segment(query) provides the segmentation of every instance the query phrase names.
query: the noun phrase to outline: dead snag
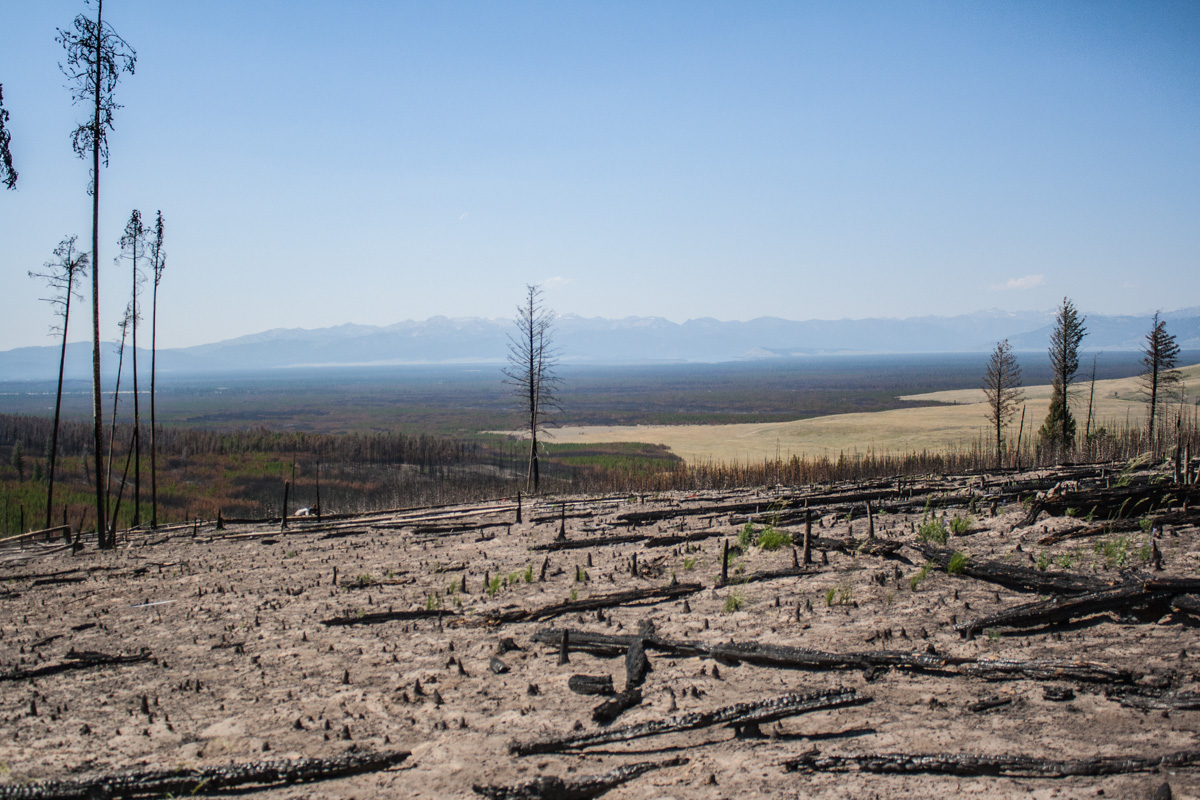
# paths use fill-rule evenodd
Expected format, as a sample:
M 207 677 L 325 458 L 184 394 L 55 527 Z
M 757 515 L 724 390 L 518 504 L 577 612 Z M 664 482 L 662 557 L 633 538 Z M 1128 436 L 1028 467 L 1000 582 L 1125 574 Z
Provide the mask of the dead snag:
M 1044 572 L 1031 568 L 1009 565 L 992 561 L 979 561 L 971 559 L 962 568 L 963 575 L 1016 590 L 1044 594 L 1068 594 L 1072 595 L 1098 592 L 1112 588 L 1114 584 L 1078 574 L 1059 572 Z M 942 570 L 947 569 L 954 551 L 950 548 L 942 548 L 924 543 L 911 543 L 911 547 Z
M 474 784 L 472 788 L 477 793 L 492 800 L 585 800 L 599 796 L 618 786 L 653 770 L 687 764 L 689 759 L 681 757 L 659 762 L 640 762 L 621 766 L 604 773 L 567 780 L 554 776 L 543 776 L 516 786 L 484 785 Z
M 1200 751 L 1183 751 L 1168 755 L 1147 757 L 1137 756 L 1099 757 L 1074 760 L 1057 760 L 1025 756 L 991 756 L 962 753 L 925 755 L 897 753 L 826 756 L 813 752 L 785 761 L 783 766 L 791 772 L 816 772 L 925 773 L 1052 778 L 1122 774 L 1193 766 L 1200 762 Z
M 627 591 L 595 596 L 579 600 L 550 605 L 531 610 L 517 610 L 491 615 L 485 618 L 489 624 L 503 624 L 515 622 L 540 620 L 574 612 L 594 610 L 635 603 L 658 602 L 699 592 L 703 587 L 697 583 L 687 583 Z
M 651 669 L 651 665 L 645 653 L 645 638 L 637 637 L 631 643 L 625 654 L 626 680 L 626 690 L 639 687 L 644 683 L 646 676 Z
M 961 669 L 964 674 L 993 681 L 1029 678 L 1042 681 L 1067 680 L 1090 683 L 1115 684 L 1130 684 L 1137 678 L 1132 671 L 1121 669 L 1100 663 L 1080 660 L 1060 660 L 1048 659 L 1026 660 L 1000 659 L 980 659 L 974 663 L 966 665 Z
M 789 694 L 768 700 L 742 703 L 724 707 L 708 712 L 696 712 L 644 723 L 571 736 L 510 743 L 509 750 L 516 755 L 528 755 L 579 750 L 594 746 L 704 728 L 719 725 L 739 725 L 768 722 L 808 712 L 868 703 L 870 698 L 859 696 L 854 689 L 836 689 L 812 694 Z
M 321 620 L 321 624 L 328 626 L 343 626 L 377 624 L 393 621 L 406 621 L 426 619 L 439 619 L 445 617 L 454 617 L 459 616 L 454 611 L 417 609 L 412 610 L 379 612 L 352 616 L 344 616 Z
M 1148 591 L 1141 585 L 1132 585 L 1071 597 L 1066 599 L 1056 598 L 1019 605 L 985 617 L 960 623 L 954 626 L 961 635 L 968 638 L 985 629 L 997 627 L 1026 628 L 1067 621 L 1117 609 L 1125 609 L 1140 605 L 1149 605 L 1169 600 L 1175 592 L 1167 591 Z
M 384 770 L 402 762 L 410 755 L 409 751 L 395 751 L 388 753 L 350 753 L 329 759 L 305 758 L 288 761 L 254 762 L 196 769 L 183 767 L 169 770 L 140 770 L 80 779 L 43 781 L 22 785 L 0 785 L 0 800 L 59 800 L 125 798 L 152 796 L 183 796 L 221 793 L 234 787 L 251 786 L 264 789 L 282 785 L 331 779 Z
M 72 649 L 66 656 L 67 660 L 56 664 L 52 664 L 30 669 L 22 669 L 15 667 L 11 670 L 0 674 L 0 682 L 7 681 L 27 680 L 44 677 L 70 671 L 108 666 L 116 666 L 140 663 L 150 661 L 152 657 L 148 651 L 132 655 L 108 655 L 103 653 L 87 651 L 78 652 Z

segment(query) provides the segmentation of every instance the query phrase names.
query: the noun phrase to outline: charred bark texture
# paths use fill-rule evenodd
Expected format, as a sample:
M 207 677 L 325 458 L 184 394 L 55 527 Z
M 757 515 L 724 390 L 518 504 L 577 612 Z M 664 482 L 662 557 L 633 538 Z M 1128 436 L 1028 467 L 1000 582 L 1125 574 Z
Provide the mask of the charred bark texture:
M 554 604 L 531 610 L 517 610 L 491 615 L 486 620 L 491 624 L 503 624 L 515 622 L 540 620 L 575 612 L 601 609 L 634 603 L 657 602 L 684 596 L 700 591 L 703 587 L 697 583 L 687 583 L 593 596 L 585 599 Z
M 279 785 L 324 780 L 383 770 L 400 763 L 410 755 L 407 750 L 380 754 L 348 754 L 330 759 L 308 758 L 286 761 L 257 762 L 196 769 L 182 768 L 170 770 L 141 770 L 81 779 L 44 781 L 23 785 L 0 785 L 0 800 L 97 800 L 111 798 L 128 798 L 199 795 L 219 793 L 238 787 L 254 786 L 264 789 Z
M 1093 776 L 1145 772 L 1160 768 L 1169 769 L 1192 766 L 1200 762 L 1200 751 L 1184 751 L 1163 756 L 1135 756 L 1101 757 L 1072 760 L 1058 760 L 1018 755 L 991 756 L 962 753 L 921 755 L 898 753 L 827 756 L 811 753 L 783 762 L 786 770 L 796 772 L 823 772 L 918 773 L 1056 778 L 1080 776 Z
M 837 689 L 813 694 L 789 694 L 768 700 L 741 703 L 706 712 L 696 712 L 644 723 L 560 738 L 550 738 L 525 742 L 512 742 L 509 746 L 510 752 L 516 755 L 528 755 L 579 750 L 598 745 L 687 731 L 720 725 L 742 725 L 772 721 L 804 713 L 867 703 L 870 698 L 859 696 L 854 689 Z
M 586 800 L 600 796 L 613 788 L 654 770 L 686 764 L 689 760 L 683 757 L 659 762 L 642 762 L 624 765 L 598 775 L 585 776 L 571 780 L 565 780 L 556 776 L 543 776 L 516 786 L 486 785 L 474 784 L 473 791 L 491 800 Z

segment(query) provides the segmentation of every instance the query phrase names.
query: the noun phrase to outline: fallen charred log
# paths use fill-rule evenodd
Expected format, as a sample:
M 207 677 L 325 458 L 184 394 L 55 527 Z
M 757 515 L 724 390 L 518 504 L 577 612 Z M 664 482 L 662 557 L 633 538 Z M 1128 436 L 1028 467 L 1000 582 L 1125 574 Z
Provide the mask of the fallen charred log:
M 599 724 L 606 725 L 616 720 L 625 710 L 641 704 L 643 697 L 639 687 L 627 688 L 610 699 L 603 702 L 594 708 L 592 714 L 593 721 Z
M 523 609 L 494 614 L 485 618 L 489 624 L 503 624 L 524 621 L 534 621 L 576 612 L 594 610 L 636 603 L 658 602 L 688 595 L 700 591 L 703 587 L 697 583 L 685 583 L 599 595 L 583 599 L 554 604 L 531 610 Z
M 1024 660 L 1003 659 L 981 659 L 962 667 L 962 672 L 967 675 L 994 681 L 1005 680 L 1032 679 L 1044 681 L 1067 680 L 1089 683 L 1124 684 L 1132 683 L 1136 677 L 1132 671 L 1117 668 L 1104 664 L 1080 660 L 1067 661 L 1050 659 Z
M 687 731 L 719 725 L 741 725 L 768 722 L 808 712 L 868 703 L 871 698 L 859 696 L 854 689 L 836 689 L 807 695 L 789 694 L 768 700 L 742 703 L 724 707 L 708 712 L 697 712 L 644 723 L 560 738 L 550 738 L 525 742 L 512 742 L 509 746 L 510 752 L 516 755 L 528 755 L 579 750 L 598 745 Z
M 415 609 L 411 610 L 378 612 L 358 615 L 337 617 L 321 620 L 321 624 L 328 626 L 344 626 L 377 624 L 395 621 L 406 621 L 430 619 L 452 618 L 457 616 L 456 612 L 441 610 Z
M 78 652 L 71 650 L 66 657 L 66 661 L 30 669 L 14 668 L 7 672 L 0 673 L 0 682 L 7 681 L 30 680 L 71 671 L 109 666 L 122 666 L 150 661 L 152 657 L 148 651 L 130 655 L 110 655 L 102 653 L 85 651 Z
M 613 788 L 654 770 L 687 764 L 688 758 L 676 758 L 665 761 L 657 762 L 642 762 L 624 765 L 604 773 L 567 780 L 554 776 L 543 776 L 516 786 L 483 785 L 475 784 L 472 789 L 477 793 L 492 800 L 587 800 L 601 795 Z
M 647 539 L 646 535 L 632 534 L 625 535 L 592 537 L 580 539 L 574 539 L 558 540 L 547 543 L 529 546 L 530 551 L 552 551 L 598 547 L 639 542 Z
M 1096 593 L 1113 587 L 1112 583 L 1081 575 L 1062 572 L 1043 572 L 1032 568 L 1009 565 L 992 561 L 978 561 L 971 559 L 962 566 L 962 575 L 1004 586 L 1011 589 L 1042 594 L 1073 594 Z M 917 552 L 943 570 L 947 569 L 954 552 L 951 548 L 941 548 L 930 544 L 917 542 L 910 545 Z
M 212 794 L 239 787 L 253 786 L 263 789 L 279 785 L 332 779 L 386 769 L 400 763 L 410 755 L 409 750 L 379 754 L 364 754 L 352 753 L 328 759 L 306 758 L 288 761 L 256 762 L 195 769 L 141 770 L 81 779 L 43 781 L 22 785 L 0 785 L 0 800 L 98 800 L 102 798 L 135 798 L 149 796 L 177 796 Z
M 870 673 L 882 668 L 898 668 L 934 673 L 948 673 L 950 667 L 973 662 L 972 658 L 949 657 L 933 654 L 892 651 L 863 651 L 844 653 L 833 653 L 788 646 L 750 642 L 709 645 L 701 642 L 683 642 L 666 640 L 653 636 L 626 636 L 592 633 L 568 628 L 569 640 L 573 651 L 585 652 L 604 657 L 615 657 L 623 654 L 640 638 L 645 647 L 675 656 L 711 658 L 731 663 L 745 663 L 778 668 L 814 670 L 849 670 L 860 669 Z M 532 638 L 535 642 L 557 646 L 562 638 L 563 630 L 550 628 L 536 632 Z
M 955 628 L 963 637 L 970 638 L 976 633 L 988 628 L 1027 628 L 1056 623 L 1060 623 L 1112 610 L 1125 609 L 1167 601 L 1176 593 L 1171 591 L 1151 591 L 1138 584 L 1071 597 L 1067 599 L 1056 598 L 1019 605 L 985 617 L 957 624 Z
M 1158 768 L 1175 769 L 1194 766 L 1200 762 L 1200 751 L 1184 751 L 1163 756 L 1139 756 L 1097 757 L 1073 760 L 1059 760 L 1017 755 L 994 756 L 970 754 L 932 754 L 924 755 L 897 753 L 823 756 L 815 751 L 784 762 L 784 768 L 794 772 L 814 772 L 925 773 L 1053 778 L 1147 772 Z

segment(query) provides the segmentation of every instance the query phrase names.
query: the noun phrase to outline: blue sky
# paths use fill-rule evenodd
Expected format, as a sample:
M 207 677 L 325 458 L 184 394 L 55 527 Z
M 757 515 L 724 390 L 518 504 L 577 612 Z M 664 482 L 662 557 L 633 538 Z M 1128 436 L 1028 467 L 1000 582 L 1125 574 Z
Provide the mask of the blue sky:
M 527 282 L 543 283 L 553 309 L 588 316 L 851 318 L 1052 308 L 1066 294 L 1086 313 L 1138 313 L 1200 305 L 1200 4 L 1193 2 L 452 2 L 107 0 L 104 17 L 138 50 L 137 74 L 121 79 L 110 167 L 101 176 L 102 332 L 115 338 L 129 276 L 111 262 L 130 209 L 165 213 L 169 264 L 161 291 L 160 345 L 185 346 L 278 327 L 381 324 L 439 315 L 509 317 Z M 16 192 L 0 192 L 0 349 L 51 342 L 43 289 L 28 278 L 66 233 L 91 241 L 86 163 L 73 157 L 68 134 L 86 115 L 65 90 L 54 30 L 95 9 L 79 0 L 0 0 L 0 76 L 20 181 Z M 91 319 L 83 312 L 72 321 L 73 339 L 86 338 Z

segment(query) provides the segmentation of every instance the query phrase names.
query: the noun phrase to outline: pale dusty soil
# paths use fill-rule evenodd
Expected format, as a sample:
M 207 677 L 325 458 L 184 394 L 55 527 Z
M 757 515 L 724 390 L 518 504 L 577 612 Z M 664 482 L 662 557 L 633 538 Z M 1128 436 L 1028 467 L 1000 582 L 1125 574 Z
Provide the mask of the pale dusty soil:
M 1142 623 L 1108 613 L 1069 625 L 965 642 L 950 623 L 1036 598 L 979 581 L 934 573 L 914 591 L 908 586 L 920 557 L 906 549 L 914 565 L 831 552 L 820 574 L 714 589 L 722 538 L 701 541 L 692 552 L 620 544 L 552 553 L 546 582 L 536 580 L 543 556 L 526 548 L 555 538 L 558 521 L 493 528 L 494 538 L 481 542 L 479 532 L 416 536 L 410 527 L 374 527 L 390 518 L 377 516 L 348 528 L 357 534 L 334 539 L 293 525 L 289 534 L 245 528 L 139 536 L 116 552 L 0 553 L 6 596 L 0 600 L 0 672 L 59 662 L 73 649 L 126 655 L 147 648 L 155 661 L 0 683 L 0 782 L 72 777 L 111 770 L 336 755 L 349 749 L 411 749 L 411 758 L 391 771 L 263 792 L 272 798 L 472 797 L 475 782 L 515 783 L 541 775 L 584 776 L 633 761 L 687 756 L 689 764 L 653 772 L 608 792 L 607 798 L 858 797 L 1143 797 L 1167 779 L 1178 797 L 1200 796 L 1200 772 L 1061 779 L 787 773 L 780 762 L 805 751 L 1018 754 L 1064 759 L 1103 755 L 1156 755 L 1199 747 L 1200 711 L 1132 711 L 1094 685 L 1076 684 L 1073 702 L 1048 702 L 1036 680 L 989 681 L 886 670 L 868 682 L 861 671 L 807 672 L 664 656 L 653 651 L 643 704 L 624 713 L 617 726 L 794 692 L 849 686 L 872 699 L 864 705 L 789 718 L 763 728 L 767 739 L 738 739 L 722 727 L 610 745 L 578 755 L 511 756 L 508 742 L 596 727 L 589 715 L 597 700 L 567 689 L 570 674 L 611 674 L 618 690 L 624 686 L 624 662 L 576 653 L 561 667 L 555 649 L 529 641 L 546 624 L 626 634 L 648 619 L 661 637 L 713 642 L 754 640 L 832 651 L 888 649 L 968 656 L 1082 658 L 1172 678 L 1174 687 L 1195 690 L 1200 637 L 1189 619 L 1175 613 Z M 539 606 L 624 589 L 665 585 L 673 577 L 707 587 L 684 600 L 571 615 L 543 622 L 485 626 L 483 612 Z M 1028 564 L 1045 530 L 1082 525 L 1077 519 L 1052 519 L 1013 533 L 1021 509 L 978 519 L 978 532 L 950 543 L 976 557 Z M 567 520 L 568 538 L 595 535 L 619 512 L 716 499 L 674 496 L 592 503 L 595 517 Z M 363 612 L 423 608 L 435 592 L 454 619 L 326 628 L 320 620 Z M 1160 539 L 1167 575 L 1192 577 L 1200 560 L 1200 538 L 1190 526 Z M 1075 570 L 1106 574 L 1092 538 L 1051 547 L 1049 555 L 1076 554 Z M 791 550 L 749 550 L 741 562 L 748 573 L 792 565 Z M 920 515 L 895 514 L 877 517 L 880 537 L 908 539 Z M 501 656 L 510 672 L 496 676 L 487 667 L 501 637 L 512 637 L 521 649 Z M 30 576 L 75 569 L 82 582 L 36 585 Z M 735 537 L 738 527 L 719 517 L 686 523 L 689 532 L 711 527 Z M 845 536 L 848 523 L 829 515 L 816 528 L 817 534 Z M 485 575 L 515 578 L 493 598 L 482 592 Z M 967 705 L 997 695 L 1015 702 L 982 714 Z M 337 581 L 390 582 L 356 590 L 333 584 Z M 745 597 L 742 611 L 723 611 L 731 593 Z M 640 554 L 642 577 L 628 576 L 632 553 Z M 677 523 L 646 526 L 657 533 L 679 532 Z M 1133 564 L 1145 534 L 1130 535 Z M 466 575 L 468 594 L 445 594 Z M 508 509 L 474 519 L 512 520 Z M 830 588 L 849 602 L 826 605 Z M 587 569 L 588 581 L 576 583 L 576 566 Z M 520 576 L 532 566 L 534 583 Z
M 954 404 L 877 412 L 834 415 L 787 422 L 714 425 L 642 426 L 565 426 L 552 431 L 554 443 L 590 443 L 628 441 L 662 444 L 687 461 L 759 462 L 779 456 L 838 457 L 839 453 L 901 453 L 965 448 L 991 437 L 982 390 L 970 389 L 906 396 L 901 399 Z M 1099 424 L 1120 425 L 1144 421 L 1147 405 L 1139 394 L 1137 378 L 1096 381 L 1093 413 Z M 1050 386 L 1026 386 L 1026 434 L 1040 426 L 1049 408 Z M 1090 384 L 1082 379 L 1072 387 L 1073 406 L 1080 420 L 1086 417 Z M 1200 364 L 1180 370 L 1189 386 L 1200 380 Z

